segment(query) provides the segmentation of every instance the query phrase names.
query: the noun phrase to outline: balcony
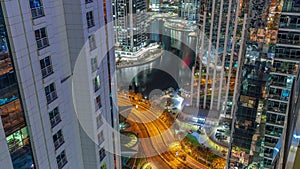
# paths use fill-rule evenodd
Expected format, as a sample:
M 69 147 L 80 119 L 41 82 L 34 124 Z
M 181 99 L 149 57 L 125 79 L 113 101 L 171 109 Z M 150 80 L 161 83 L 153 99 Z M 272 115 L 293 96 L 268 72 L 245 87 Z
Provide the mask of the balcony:
M 267 111 L 269 111 L 279 113 L 285 115 L 286 113 L 286 108 L 284 108 L 277 106 L 268 106 Z
M 290 63 L 281 61 L 280 62 L 278 61 L 274 61 L 274 65 L 273 63 L 274 69 L 273 67 L 272 72 L 278 73 L 281 74 L 296 75 L 298 70 L 298 64 L 294 63 Z
M 265 142 L 265 145 L 269 147 L 275 147 L 276 145 L 276 143 Z
M 282 12 L 294 12 L 299 13 L 300 12 L 300 8 L 298 7 L 294 7 L 290 6 L 292 7 L 287 7 L 287 5 L 285 2 L 283 9 L 282 7 Z
M 300 24 L 292 23 L 289 24 L 285 23 L 280 23 L 280 26 L 279 31 L 280 29 L 280 28 L 293 29 L 300 29 Z
M 299 46 L 300 44 L 300 40 L 297 38 L 293 39 L 293 37 L 288 37 L 284 38 L 279 38 L 277 39 L 279 44 L 286 44 L 295 45 Z

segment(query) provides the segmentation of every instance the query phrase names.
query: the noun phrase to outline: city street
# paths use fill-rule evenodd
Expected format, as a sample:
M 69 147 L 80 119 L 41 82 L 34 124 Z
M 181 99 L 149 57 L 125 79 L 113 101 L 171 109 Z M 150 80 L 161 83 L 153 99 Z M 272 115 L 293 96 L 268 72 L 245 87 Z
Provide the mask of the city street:
M 185 161 L 175 155 L 177 154 L 171 151 L 169 145 L 173 143 L 179 141 L 174 136 L 172 127 L 168 127 L 166 122 L 159 117 L 163 113 L 160 109 L 153 104 L 148 111 L 144 112 L 139 111 L 134 107 L 123 110 L 120 114 L 125 114 L 129 120 L 126 121 L 132 125 L 128 130 L 133 132 L 138 133 L 139 139 L 144 152 L 145 156 L 152 167 L 159 169 L 164 168 L 185 169 L 191 169 L 195 168 L 204 169 L 210 168 L 205 166 L 185 153 L 186 157 Z M 119 105 L 129 105 L 131 104 L 128 98 L 124 95 L 119 96 Z M 131 113 L 126 113 L 129 111 Z

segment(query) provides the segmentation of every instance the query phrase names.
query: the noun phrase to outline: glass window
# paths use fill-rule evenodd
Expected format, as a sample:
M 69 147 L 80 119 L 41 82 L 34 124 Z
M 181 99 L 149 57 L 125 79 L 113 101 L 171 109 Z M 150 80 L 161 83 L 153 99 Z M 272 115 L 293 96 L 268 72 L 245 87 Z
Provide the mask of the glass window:
M 93 80 L 94 91 L 96 92 L 97 91 L 100 89 L 100 77 L 98 74 Z
M 95 102 L 96 110 L 100 109 L 102 107 L 101 100 L 101 99 L 100 95 L 96 97 Z
M 98 69 L 97 62 L 97 58 L 92 58 L 91 60 L 91 64 L 92 72 L 94 72 Z
M 50 84 L 49 86 L 45 87 L 45 92 L 48 105 L 49 104 L 57 98 L 57 96 L 54 83 Z
M 86 5 L 87 4 L 93 2 L 93 0 L 85 0 Z
M 10 153 L 13 153 L 22 148 L 28 145 L 29 145 L 29 137 L 27 129 L 27 127 L 25 127 L 21 129 L 6 137 L 6 139 Z
M 56 158 L 58 166 L 59 169 L 62 169 L 68 161 L 67 160 L 67 159 L 66 155 L 65 150 L 61 152 Z
M 91 51 L 97 48 L 96 43 L 95 35 L 92 35 L 88 37 L 90 50 Z
M 49 46 L 48 38 L 47 37 L 46 29 L 45 27 L 37 30 L 35 30 L 35 35 L 38 49 L 42 49 L 48 46 Z
M 55 150 L 57 150 L 64 142 L 64 138 L 61 130 L 60 130 L 55 134 L 53 135 L 53 139 Z
M 42 73 L 42 77 L 44 78 L 52 74 L 53 72 L 52 64 L 51 59 L 51 57 L 49 56 L 45 58 L 41 60 L 40 59 L 40 64 Z
M 30 0 L 30 5 L 32 17 L 34 19 L 44 16 L 44 12 L 42 4 L 40 0 Z
M 102 130 L 99 134 L 98 132 L 98 144 L 101 145 L 104 141 L 104 139 L 105 141 L 103 132 Z
M 100 162 L 104 159 L 106 155 L 104 147 L 103 149 L 102 147 L 99 151 Z
M 50 121 L 51 125 L 52 128 L 56 126 L 61 120 L 61 119 L 58 107 L 54 108 L 51 112 L 49 112 Z
M 100 113 L 96 118 L 97 128 L 97 129 L 101 127 L 103 124 L 102 117 Z
M 88 28 L 90 28 L 94 26 L 95 26 L 94 20 L 93 11 L 90 11 L 86 13 L 86 17 L 87 23 Z

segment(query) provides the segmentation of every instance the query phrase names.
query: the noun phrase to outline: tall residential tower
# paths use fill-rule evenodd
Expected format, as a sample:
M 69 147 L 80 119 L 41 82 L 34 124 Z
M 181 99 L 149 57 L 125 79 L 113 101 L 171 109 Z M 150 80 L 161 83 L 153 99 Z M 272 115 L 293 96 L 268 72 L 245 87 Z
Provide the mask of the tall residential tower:
M 108 0 L 82 0 L 78 1 L 70 0 L 57 1 L 53 0 L 15 0 L 13 1 L 1 1 L 0 20 L 1 47 L 0 58 L 0 112 L 1 116 L 0 125 L 0 160 L 1 168 L 16 168 L 20 169 L 35 168 L 49 169 L 54 168 L 70 168 L 74 169 L 91 168 L 100 168 L 105 169 L 120 168 L 119 151 L 118 136 L 110 131 L 118 129 L 118 116 L 112 102 L 115 90 L 111 84 L 114 84 L 114 49 L 112 19 L 112 2 Z M 82 125 L 77 113 L 85 110 L 85 116 L 89 123 L 89 127 Z M 82 74 L 75 74 L 78 62 L 86 64 L 80 68 Z M 75 91 L 80 91 L 86 102 L 78 102 L 80 97 Z M 101 28 L 105 28 L 100 35 L 95 32 Z M 81 52 L 85 52 L 85 56 L 79 59 Z M 84 80 L 79 87 L 77 80 Z M 113 130 L 107 130 L 108 126 Z M 79 110 L 77 106 L 81 106 Z

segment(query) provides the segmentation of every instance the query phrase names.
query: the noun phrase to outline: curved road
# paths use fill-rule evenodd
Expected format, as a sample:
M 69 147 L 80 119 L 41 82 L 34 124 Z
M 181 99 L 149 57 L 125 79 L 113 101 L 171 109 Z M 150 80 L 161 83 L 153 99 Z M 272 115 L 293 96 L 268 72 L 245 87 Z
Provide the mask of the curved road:
M 125 112 L 131 111 L 129 114 L 126 113 L 128 121 L 133 126 L 129 128 L 138 134 L 141 145 L 150 164 L 152 164 L 153 168 L 162 169 L 162 168 L 171 169 L 169 168 L 178 169 L 207 169 L 209 168 L 186 154 L 186 162 L 180 158 L 176 157 L 175 153 L 169 151 L 169 145 L 172 143 L 177 141 L 171 131 L 170 127 L 168 127 L 164 121 L 157 117 L 162 114 L 162 110 L 153 105 L 148 111 L 141 112 L 133 108 L 126 109 L 119 113 L 122 115 Z M 119 95 L 119 106 L 127 106 L 132 105 L 128 98 L 122 95 Z

